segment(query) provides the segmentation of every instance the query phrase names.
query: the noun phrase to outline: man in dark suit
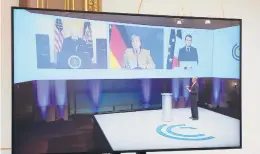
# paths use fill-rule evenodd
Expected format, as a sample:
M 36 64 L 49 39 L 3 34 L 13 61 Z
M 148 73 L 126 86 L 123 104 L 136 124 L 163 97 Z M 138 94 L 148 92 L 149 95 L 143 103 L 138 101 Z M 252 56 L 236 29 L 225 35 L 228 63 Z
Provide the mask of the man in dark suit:
M 190 96 L 189 96 L 191 104 L 191 112 L 192 116 L 190 118 L 193 120 L 198 120 L 199 116 L 198 118 L 198 106 L 197 106 L 199 98 L 198 99 L 199 95 L 199 85 L 197 81 L 197 78 L 192 78 L 192 85 L 191 87 L 187 86 L 187 90 L 189 91 Z
M 186 43 L 185 47 L 181 48 L 179 51 L 178 59 L 180 62 L 185 61 L 197 62 L 198 65 L 198 55 L 197 50 L 196 48 L 191 46 L 192 40 L 192 36 L 190 35 L 186 35 L 185 40 L 185 45 Z
M 64 39 L 62 47 L 61 52 L 58 53 L 57 66 L 59 68 L 67 69 L 72 68 L 82 68 L 84 69 L 91 68 L 92 61 L 93 55 L 93 47 L 86 43 L 83 39 L 76 36 L 71 36 Z

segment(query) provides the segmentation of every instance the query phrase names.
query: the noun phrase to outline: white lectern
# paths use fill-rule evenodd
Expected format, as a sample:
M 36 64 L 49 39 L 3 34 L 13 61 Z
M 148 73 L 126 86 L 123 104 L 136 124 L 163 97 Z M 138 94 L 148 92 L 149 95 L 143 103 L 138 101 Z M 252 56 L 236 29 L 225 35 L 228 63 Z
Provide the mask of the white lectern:
M 162 120 L 166 122 L 168 122 L 172 121 L 172 93 L 163 93 L 161 94 L 162 96 Z

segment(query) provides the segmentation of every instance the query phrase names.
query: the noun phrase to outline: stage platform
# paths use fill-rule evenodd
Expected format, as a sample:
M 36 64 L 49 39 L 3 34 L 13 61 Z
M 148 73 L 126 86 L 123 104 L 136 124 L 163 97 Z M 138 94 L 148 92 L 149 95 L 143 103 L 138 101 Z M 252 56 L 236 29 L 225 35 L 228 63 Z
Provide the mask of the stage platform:
M 194 121 L 190 119 L 191 114 L 190 108 L 183 108 L 181 109 L 173 109 L 173 120 L 170 122 L 162 122 L 162 110 L 157 110 L 141 111 L 121 113 L 103 114 L 96 115 L 94 116 L 98 124 L 102 130 L 111 147 L 115 151 L 145 150 L 163 149 L 198 148 L 230 147 L 236 147 L 240 146 L 240 120 L 235 119 L 203 108 L 199 108 L 199 121 Z

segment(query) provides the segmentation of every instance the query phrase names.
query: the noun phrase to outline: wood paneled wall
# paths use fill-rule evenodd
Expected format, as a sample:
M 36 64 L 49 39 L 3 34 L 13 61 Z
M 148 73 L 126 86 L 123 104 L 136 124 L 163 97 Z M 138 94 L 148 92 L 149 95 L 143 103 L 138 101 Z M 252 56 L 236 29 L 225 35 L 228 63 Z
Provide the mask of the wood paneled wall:
M 22 7 L 42 8 L 53 9 L 74 10 L 87 11 L 93 11 L 98 12 L 102 11 L 102 0 L 20 0 L 19 2 L 19 6 Z

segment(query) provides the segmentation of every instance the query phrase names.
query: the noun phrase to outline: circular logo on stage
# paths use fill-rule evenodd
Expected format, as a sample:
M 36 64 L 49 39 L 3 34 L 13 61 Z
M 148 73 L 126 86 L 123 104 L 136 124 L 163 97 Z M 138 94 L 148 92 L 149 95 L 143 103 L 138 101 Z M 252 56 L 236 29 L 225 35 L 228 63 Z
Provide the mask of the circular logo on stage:
M 71 68 L 76 69 L 81 67 L 81 58 L 79 56 L 73 55 L 69 57 L 68 60 L 68 64 Z
M 236 44 L 235 44 L 232 49 L 232 56 L 235 60 L 239 61 L 240 59 L 240 46 Z
M 186 124 L 174 125 L 169 125 L 163 124 L 159 126 L 158 126 L 156 130 L 158 134 L 164 137 L 171 139 L 179 140 L 192 141 L 202 141 L 214 139 L 216 137 L 210 136 L 208 136 L 204 134 L 198 133 L 196 133 L 197 129 L 197 128 L 184 125 Z

